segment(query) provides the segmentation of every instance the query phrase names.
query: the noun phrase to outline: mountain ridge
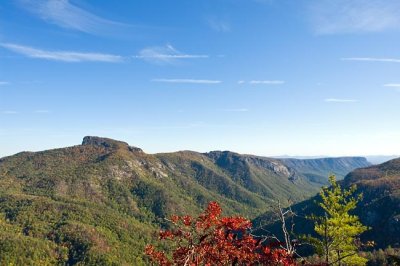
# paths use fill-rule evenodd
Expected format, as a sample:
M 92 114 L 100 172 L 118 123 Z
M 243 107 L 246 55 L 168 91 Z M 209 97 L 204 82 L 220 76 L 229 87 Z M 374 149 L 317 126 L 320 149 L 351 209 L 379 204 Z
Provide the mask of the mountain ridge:
M 142 252 L 145 244 L 152 242 L 151 231 L 156 231 L 161 226 L 168 226 L 165 218 L 172 214 L 197 214 L 211 201 L 219 202 L 227 215 L 241 215 L 252 218 L 268 210 L 275 201 L 290 198 L 295 203 L 314 195 L 320 186 L 309 182 L 302 172 L 285 165 L 280 160 L 257 156 L 243 155 L 231 152 L 218 152 L 201 153 L 190 151 L 184 151 L 169 153 L 147 154 L 139 148 L 131 146 L 126 142 L 105 138 L 88 136 L 84 138 L 81 145 L 36 152 L 24 152 L 0 159 L 0 227 L 7 231 L 18 232 L 19 235 L 0 233 L 0 242 L 6 243 L 11 251 L 10 256 L 17 254 L 24 259 L 23 264 L 32 264 L 33 253 L 19 254 L 18 246 L 36 243 L 39 253 L 50 261 L 58 260 L 70 263 L 87 261 L 106 264 L 109 260 L 121 264 L 128 263 L 138 265 L 144 264 Z
M 362 193 L 363 196 L 354 212 L 359 216 L 362 223 L 371 228 L 361 235 L 362 240 L 367 241 L 374 241 L 376 244 L 375 248 L 400 247 L 400 157 L 381 164 L 357 169 L 347 174 L 343 180 L 338 182 L 344 187 L 357 186 L 356 194 Z M 318 195 L 310 199 L 294 204 L 291 208 L 296 214 L 293 220 L 296 229 L 294 233 L 301 234 L 309 234 L 313 232 L 313 225 L 305 217 L 311 214 L 322 215 L 322 210 L 314 203 L 320 199 Z M 280 236 L 280 222 L 276 222 L 270 218 L 272 214 L 270 211 L 252 220 L 258 225 L 267 224 L 261 227 Z M 289 225 L 293 222 L 288 221 Z

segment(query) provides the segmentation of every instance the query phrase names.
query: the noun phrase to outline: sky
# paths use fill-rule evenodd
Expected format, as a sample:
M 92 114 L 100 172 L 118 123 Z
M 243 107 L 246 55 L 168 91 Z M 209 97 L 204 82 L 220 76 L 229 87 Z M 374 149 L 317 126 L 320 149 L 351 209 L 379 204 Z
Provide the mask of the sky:
M 123 140 L 150 153 L 190 150 L 200 151 L 225 150 L 268 156 L 316 156 L 387 155 L 400 154 L 400 0 L 124 0 L 6 0 L 0 2 L 0 157 L 24 151 L 35 151 L 81 144 L 83 136 L 92 135 Z

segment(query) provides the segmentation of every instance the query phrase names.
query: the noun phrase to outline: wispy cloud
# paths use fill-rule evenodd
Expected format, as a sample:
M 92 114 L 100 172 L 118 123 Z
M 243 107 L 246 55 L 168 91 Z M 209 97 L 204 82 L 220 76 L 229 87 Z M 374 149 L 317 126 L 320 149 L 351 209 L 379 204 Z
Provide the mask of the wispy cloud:
M 195 54 L 189 54 L 180 52 L 171 45 L 167 44 L 166 46 L 148 47 L 141 50 L 138 55 L 134 56 L 134 58 L 142 59 L 148 62 L 158 64 L 171 64 L 175 63 L 179 60 L 186 59 L 202 59 L 209 58 L 209 55 Z
M 7 81 L 0 81 L 0 86 L 10 85 L 9 84 L 11 83 Z
M 73 4 L 68 0 L 16 0 L 20 7 L 41 19 L 49 23 L 57 25 L 64 28 L 71 29 L 92 34 L 102 34 L 106 32 L 111 33 L 115 27 L 124 25 L 124 24 L 102 18 L 83 9 Z
M 247 112 L 250 110 L 246 108 L 229 108 L 227 109 L 218 109 L 219 111 L 226 112 Z
M 181 83 L 200 84 L 218 84 L 223 82 L 219 80 L 214 80 L 196 79 L 153 79 L 152 82 L 156 82 L 173 83 Z
M 382 86 L 387 87 L 394 88 L 395 90 L 400 92 L 400 83 L 387 83 L 389 84 L 385 84 Z
M 396 63 L 400 63 L 400 59 L 398 58 L 382 58 L 364 57 L 351 57 L 347 58 L 341 58 L 342 61 L 356 61 L 373 62 L 379 62 Z
M 279 80 L 252 80 L 248 82 L 251 84 L 255 84 L 255 85 L 259 84 L 270 85 L 280 85 L 285 83 L 285 81 Z
M 231 26 L 229 22 L 227 20 L 219 18 L 207 18 L 206 21 L 208 26 L 215 31 L 220 32 L 230 32 L 231 30 Z
M 400 83 L 387 83 L 389 84 L 385 84 L 382 86 L 387 87 L 391 87 L 400 88 Z
M 8 110 L 0 112 L 3 114 L 10 115 L 18 114 L 18 112 L 16 111 L 11 110 Z
M 43 110 L 45 109 L 41 110 L 35 110 L 34 113 L 39 114 L 47 114 L 51 112 L 48 110 Z
M 358 102 L 358 100 L 352 99 L 346 99 L 332 98 L 328 98 L 324 100 L 325 102 L 338 103 L 351 103 Z
M 400 29 L 400 1 L 396 0 L 371 0 L 367 1 L 363 0 L 313 0 L 310 7 L 311 13 L 311 17 L 315 31 L 320 34 L 352 33 L 363 32 L 379 32 L 387 30 Z
M 281 80 L 253 80 L 247 81 L 243 80 L 239 80 L 236 82 L 240 85 L 246 84 L 257 85 L 282 85 L 286 83 L 285 81 Z
M 95 53 L 86 53 L 70 51 L 49 51 L 21 45 L 8 43 L 0 43 L 0 46 L 16 53 L 21 54 L 28 57 L 33 58 L 57 61 L 70 62 L 104 62 L 113 63 L 122 62 L 124 58 L 122 56 L 109 54 Z
M 42 83 L 42 81 L 36 80 L 26 80 L 24 81 L 19 81 L 20 84 L 38 84 Z

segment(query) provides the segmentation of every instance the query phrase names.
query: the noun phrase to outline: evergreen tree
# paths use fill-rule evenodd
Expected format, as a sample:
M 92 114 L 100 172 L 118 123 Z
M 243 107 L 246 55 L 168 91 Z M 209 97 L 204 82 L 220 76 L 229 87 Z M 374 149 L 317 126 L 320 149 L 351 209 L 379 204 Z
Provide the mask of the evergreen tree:
M 340 185 L 336 182 L 335 176 L 330 176 L 329 179 L 331 186 L 322 188 L 320 193 L 321 201 L 317 204 L 324 210 L 324 215 L 320 216 L 314 216 L 309 217 L 315 224 L 315 231 L 319 237 L 315 238 L 310 237 L 309 239 L 316 248 L 318 253 L 323 257 L 325 265 L 365 265 L 368 260 L 357 255 L 360 244 L 358 236 L 369 229 L 360 222 L 358 216 L 349 213 L 355 209 L 357 204 L 361 200 L 362 195 L 355 196 L 356 186 L 353 186 L 347 189 L 342 189 Z

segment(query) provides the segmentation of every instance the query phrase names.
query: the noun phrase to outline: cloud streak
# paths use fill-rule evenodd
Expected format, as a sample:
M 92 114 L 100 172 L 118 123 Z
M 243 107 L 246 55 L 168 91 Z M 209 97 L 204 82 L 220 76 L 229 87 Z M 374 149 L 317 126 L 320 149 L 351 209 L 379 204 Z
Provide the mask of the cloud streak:
M 18 112 L 10 110 L 8 110 L 0 112 L 3 114 L 10 115 L 18 114 Z
M 243 80 L 239 80 L 238 79 L 237 84 L 242 85 L 246 84 L 255 85 L 282 85 L 286 83 L 285 81 L 281 80 L 253 80 L 247 81 Z
M 208 26 L 215 31 L 220 32 L 229 32 L 231 31 L 231 27 L 229 23 L 226 20 L 214 18 L 208 18 L 206 21 Z
M 371 0 L 367 1 L 363 0 L 314 0 L 310 6 L 311 19 L 315 31 L 319 34 L 333 34 L 367 32 L 380 32 L 388 30 L 396 30 L 400 29 L 400 2 L 397 0 Z
M 284 82 L 286 81 L 276 80 L 253 80 L 248 83 L 253 84 L 261 84 L 274 85 L 278 85 L 286 83 Z
M 400 88 L 400 83 L 387 83 L 389 84 L 385 84 L 382 86 L 387 87 L 391 87 Z
M 0 86 L 5 86 L 10 84 L 10 82 L 6 81 L 0 81 Z
M 35 110 L 34 113 L 39 114 L 47 114 L 51 112 L 48 110 Z
M 219 84 L 223 82 L 219 80 L 214 80 L 196 79 L 153 79 L 152 82 L 172 83 L 177 83 L 196 84 Z
M 68 0 L 16 0 L 19 6 L 35 16 L 49 23 L 65 28 L 79 31 L 92 34 L 101 34 L 107 32 L 112 33 L 112 30 L 119 26 L 123 26 L 124 24 L 102 18 L 83 9 L 73 4 Z
M 250 110 L 246 108 L 229 108 L 231 109 L 227 108 L 229 109 L 219 109 L 219 111 L 226 112 L 247 112 Z
M 249 84 L 258 85 L 258 84 L 269 85 L 280 85 L 285 84 L 285 81 L 279 80 L 253 80 L 249 81 Z
M 353 103 L 358 102 L 358 100 L 352 99 L 344 99 L 332 98 L 328 98 L 324 100 L 325 102 L 338 103 Z
M 133 56 L 133 58 L 138 58 L 150 63 L 161 64 L 175 64 L 178 60 L 189 59 L 204 59 L 209 58 L 209 55 L 195 54 L 188 54 L 180 52 L 171 45 L 168 44 L 165 46 L 148 47 L 141 50 L 138 55 Z
M 364 57 L 351 57 L 347 58 L 341 58 L 342 61 L 356 61 L 373 62 L 378 62 L 395 63 L 400 63 L 400 59 L 398 58 L 382 58 Z
M 8 43 L 0 43 L 0 46 L 11 51 L 25 56 L 31 58 L 42 59 L 47 60 L 67 62 L 99 62 L 116 63 L 121 62 L 125 59 L 122 56 L 109 54 L 97 53 L 86 53 L 70 51 L 49 51 L 21 45 Z
M 400 92 L 400 83 L 387 83 L 389 84 L 385 84 L 382 86 L 387 87 L 393 88 L 397 91 Z

